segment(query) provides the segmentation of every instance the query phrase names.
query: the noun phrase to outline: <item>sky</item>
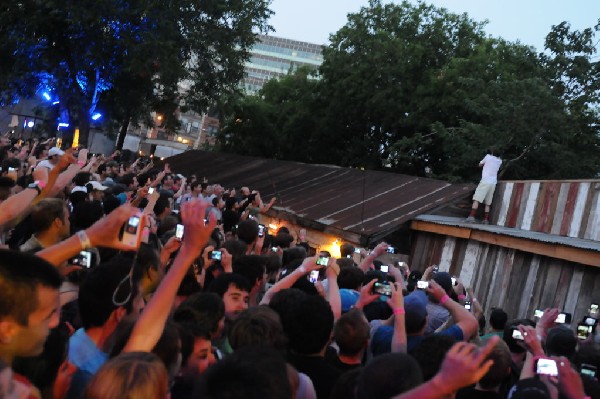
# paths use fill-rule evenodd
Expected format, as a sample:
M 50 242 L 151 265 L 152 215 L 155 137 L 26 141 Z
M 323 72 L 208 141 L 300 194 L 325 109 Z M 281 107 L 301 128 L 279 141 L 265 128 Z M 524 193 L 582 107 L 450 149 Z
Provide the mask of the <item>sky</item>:
M 533 46 L 539 51 L 543 50 L 544 40 L 551 27 L 565 20 L 571 23 L 572 28 L 581 29 L 594 26 L 600 17 L 600 0 L 594 0 L 435 0 L 427 0 L 426 3 L 445 8 L 455 13 L 466 13 L 475 21 L 489 21 L 484 31 L 495 37 L 499 36 L 510 41 L 519 41 L 524 44 Z M 276 31 L 270 35 L 319 44 L 326 44 L 330 35 L 346 24 L 347 14 L 359 11 L 362 6 L 368 5 L 368 0 L 272 0 L 271 8 L 275 13 L 270 22 Z M 401 3 L 401 0 L 395 0 L 394 3 Z

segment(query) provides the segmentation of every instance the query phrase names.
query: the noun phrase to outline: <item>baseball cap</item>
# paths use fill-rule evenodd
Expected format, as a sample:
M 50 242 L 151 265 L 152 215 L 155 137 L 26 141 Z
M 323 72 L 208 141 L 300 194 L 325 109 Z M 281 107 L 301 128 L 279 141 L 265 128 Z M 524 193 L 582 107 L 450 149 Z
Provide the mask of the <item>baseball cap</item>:
M 62 156 L 64 153 L 64 151 L 63 151 L 57 147 L 52 147 L 48 152 L 48 156 L 52 156 L 57 155 Z
M 423 321 L 427 315 L 427 310 L 426 308 L 428 301 L 425 291 L 421 290 L 416 290 L 411 293 L 404 298 L 404 306 L 406 314 L 410 313 L 414 315 L 416 319 Z
M 90 181 L 89 183 L 92 187 L 93 190 L 97 190 L 102 191 L 106 190 L 108 187 L 105 186 L 96 181 Z
M 547 387 L 543 382 L 534 378 L 529 378 L 521 380 L 509 391 L 508 398 L 511 399 L 548 399 L 551 397 Z
M 452 280 L 450 274 L 446 272 L 438 272 L 433 275 L 432 279 L 442 287 L 446 293 L 450 293 L 451 292 L 453 287 L 452 282 Z

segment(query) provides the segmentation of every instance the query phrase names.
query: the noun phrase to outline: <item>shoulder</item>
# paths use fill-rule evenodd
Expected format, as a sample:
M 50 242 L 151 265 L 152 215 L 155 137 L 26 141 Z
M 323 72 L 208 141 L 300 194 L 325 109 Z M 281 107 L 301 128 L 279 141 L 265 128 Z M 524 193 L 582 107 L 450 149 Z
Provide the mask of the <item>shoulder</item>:
M 464 335 L 462 330 L 458 325 L 454 325 L 436 334 L 452 336 L 454 338 L 458 341 L 462 341 L 464 339 Z

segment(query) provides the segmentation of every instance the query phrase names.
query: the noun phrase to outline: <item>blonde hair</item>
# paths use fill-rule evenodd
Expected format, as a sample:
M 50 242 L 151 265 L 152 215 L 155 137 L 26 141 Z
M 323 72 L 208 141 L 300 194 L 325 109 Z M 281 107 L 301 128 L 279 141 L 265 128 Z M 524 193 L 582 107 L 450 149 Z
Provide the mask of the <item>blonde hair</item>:
M 167 397 L 169 384 L 167 371 L 162 362 L 155 354 L 143 352 L 132 352 L 122 354 L 108 361 L 96 374 L 90 382 L 85 393 L 85 399 L 112 399 L 116 398 L 131 399 L 163 399 Z

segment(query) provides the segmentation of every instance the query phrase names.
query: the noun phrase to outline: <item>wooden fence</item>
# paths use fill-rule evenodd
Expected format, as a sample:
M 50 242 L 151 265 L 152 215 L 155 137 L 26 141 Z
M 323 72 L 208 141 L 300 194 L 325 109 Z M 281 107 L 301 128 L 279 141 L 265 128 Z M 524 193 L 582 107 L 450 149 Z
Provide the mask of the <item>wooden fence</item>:
M 573 315 L 572 327 L 580 322 L 586 313 L 591 303 L 600 303 L 600 268 L 534 254 L 476 241 L 422 231 L 412 231 L 411 268 L 421 270 L 432 264 L 438 264 L 441 271 L 446 271 L 461 278 L 465 285 L 472 286 L 488 318 L 492 307 L 501 307 L 508 313 L 510 319 L 527 317 L 533 319 L 534 310 L 549 307 L 557 307 Z

